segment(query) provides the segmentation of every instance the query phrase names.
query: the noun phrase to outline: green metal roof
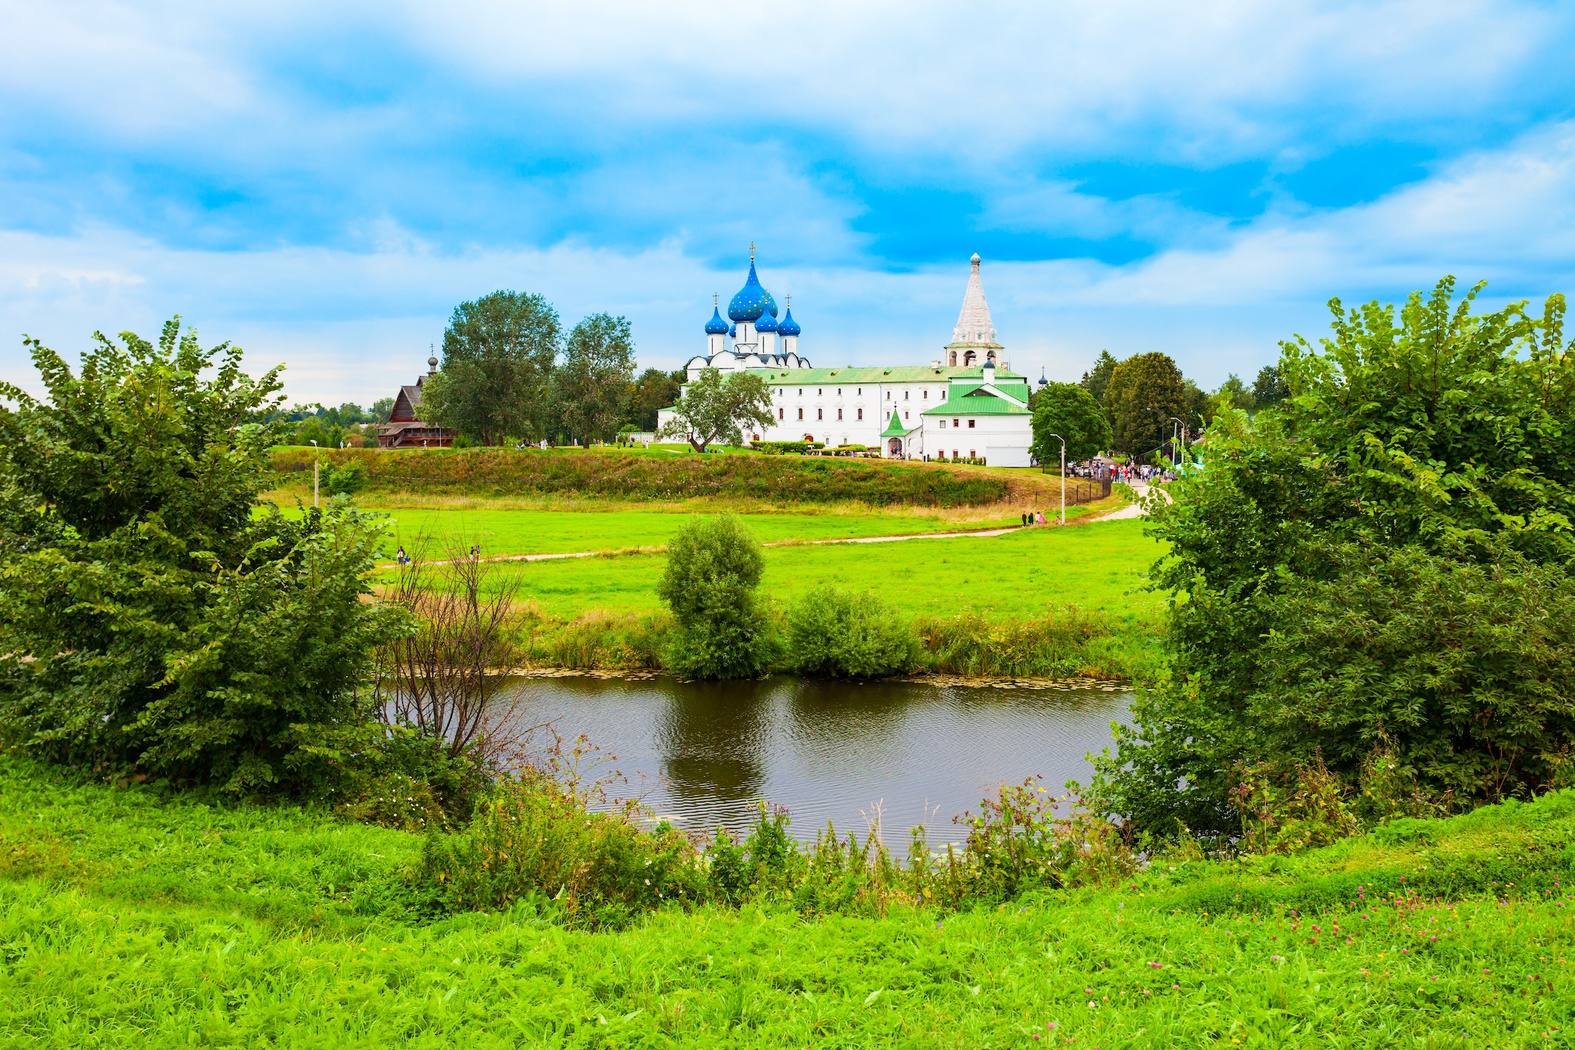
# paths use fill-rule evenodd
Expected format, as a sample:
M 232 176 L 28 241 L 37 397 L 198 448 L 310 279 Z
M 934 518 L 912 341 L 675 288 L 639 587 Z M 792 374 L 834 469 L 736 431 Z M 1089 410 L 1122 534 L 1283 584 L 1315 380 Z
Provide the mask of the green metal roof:
M 960 378 L 982 378 L 982 368 L 914 366 L 899 366 L 890 368 L 845 366 L 841 368 L 777 369 L 750 368 L 746 371 L 759 375 L 772 385 L 855 384 L 946 382 Z M 997 370 L 998 386 L 1002 381 L 1013 379 L 1026 381 L 1026 377 L 1003 370 Z
M 1030 409 L 989 392 L 982 384 L 971 386 L 958 384 L 949 388 L 947 401 L 921 414 L 926 415 L 969 416 L 992 415 L 1031 415 Z M 1009 388 L 1000 388 L 1009 393 L 1015 393 Z M 1024 400 L 1026 400 L 1026 386 L 1024 386 Z
M 907 428 L 903 426 L 899 417 L 900 410 L 894 410 L 886 429 L 878 436 L 883 437 L 903 437 L 912 432 L 915 428 Z

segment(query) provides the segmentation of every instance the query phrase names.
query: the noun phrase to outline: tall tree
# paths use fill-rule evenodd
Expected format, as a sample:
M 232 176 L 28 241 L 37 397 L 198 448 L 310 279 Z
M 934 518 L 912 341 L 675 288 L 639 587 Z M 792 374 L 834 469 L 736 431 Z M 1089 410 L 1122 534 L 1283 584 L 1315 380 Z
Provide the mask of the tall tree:
M 1163 353 L 1152 352 L 1135 355 L 1113 368 L 1105 395 L 1105 406 L 1112 418 L 1113 439 L 1116 450 L 1128 454 L 1143 455 L 1159 448 L 1169 439 L 1171 429 L 1170 416 L 1187 420 L 1188 402 L 1183 377 L 1172 359 Z
M 1103 405 L 1111 376 L 1118 363 L 1114 357 L 1106 350 L 1102 350 L 1092 369 L 1084 373 L 1079 384 Z
M 442 374 L 424 385 L 421 411 L 424 419 L 454 429 L 485 444 L 496 444 L 508 437 L 537 438 L 547 428 L 549 384 L 562 341 L 560 321 L 554 308 L 540 295 L 503 290 L 457 306 L 444 336 Z
M 601 313 L 588 316 L 575 326 L 567 341 L 563 358 L 553 375 L 554 402 L 565 430 L 586 445 L 597 439 L 606 440 L 615 436 L 624 404 L 628 401 L 635 362 L 630 327 L 627 319 Z
M 660 432 L 660 436 L 678 436 L 689 442 L 696 452 L 704 452 L 708 445 L 724 440 L 736 445 L 743 444 L 742 426 L 749 422 L 763 429 L 772 425 L 770 389 L 761 377 L 742 371 L 725 376 L 716 368 L 706 368 L 688 387 L 683 396 L 676 404 L 674 417 Z
M 625 420 L 641 431 L 654 432 L 659 425 L 658 416 L 659 411 L 674 404 L 678 399 L 682 380 L 657 368 L 647 368 L 634 383 Z
M 1232 372 L 1214 394 L 1210 395 L 1207 402 L 1206 417 L 1210 422 L 1224 409 L 1235 409 L 1250 413 L 1257 407 L 1257 400 L 1253 391 L 1247 387 L 1243 380 Z
M 1080 384 L 1048 383 L 1036 396 L 1032 424 L 1034 437 L 1033 452 L 1040 463 L 1060 463 L 1061 443 L 1050 435 L 1058 434 L 1065 440 L 1067 461 L 1087 459 L 1110 447 L 1112 435 L 1110 424 L 1102 408 L 1091 393 Z
M 1275 365 L 1266 365 L 1259 371 L 1252 391 L 1257 407 L 1266 408 L 1285 400 L 1291 395 L 1280 369 Z

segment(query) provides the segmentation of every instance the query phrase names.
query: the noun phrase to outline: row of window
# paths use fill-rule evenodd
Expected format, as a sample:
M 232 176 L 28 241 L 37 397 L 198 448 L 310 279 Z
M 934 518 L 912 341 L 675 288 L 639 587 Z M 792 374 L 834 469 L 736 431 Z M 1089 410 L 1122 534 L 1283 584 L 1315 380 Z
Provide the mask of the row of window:
M 797 420 L 804 420 L 804 408 L 797 408 Z M 861 408 L 856 410 L 857 414 L 856 419 L 862 421 L 864 417 L 864 410 Z M 824 409 L 816 409 L 816 419 L 824 419 Z M 785 420 L 785 409 L 779 407 L 779 420 Z M 839 408 L 836 415 L 837 420 L 843 420 L 843 409 Z
M 824 409 L 816 408 L 816 418 L 818 420 L 824 420 Z M 779 407 L 778 413 L 779 421 L 785 421 L 785 408 Z M 954 428 L 960 428 L 962 422 L 957 418 L 953 418 L 950 425 Z M 805 420 L 804 410 L 801 406 L 797 411 L 797 420 Z M 856 419 L 862 421 L 864 417 L 864 410 L 861 408 L 856 410 Z M 844 418 L 843 409 L 839 408 L 836 412 L 836 419 L 840 421 Z M 967 419 L 967 428 L 975 428 L 976 419 Z M 945 429 L 948 423 L 945 419 L 938 420 L 940 429 Z M 911 416 L 905 410 L 903 418 L 907 421 Z
M 921 399 L 928 400 L 929 389 L 922 389 L 921 394 Z M 910 400 L 910 391 L 904 390 L 903 400 Z M 824 388 L 817 388 L 816 396 L 824 396 Z M 804 388 L 797 388 L 797 396 L 804 397 Z M 836 396 L 843 397 L 843 388 L 836 388 Z M 784 396 L 786 388 L 778 388 L 778 397 Z M 886 400 L 892 400 L 892 391 L 888 390 L 886 394 Z M 862 396 L 862 387 L 858 387 L 855 396 Z

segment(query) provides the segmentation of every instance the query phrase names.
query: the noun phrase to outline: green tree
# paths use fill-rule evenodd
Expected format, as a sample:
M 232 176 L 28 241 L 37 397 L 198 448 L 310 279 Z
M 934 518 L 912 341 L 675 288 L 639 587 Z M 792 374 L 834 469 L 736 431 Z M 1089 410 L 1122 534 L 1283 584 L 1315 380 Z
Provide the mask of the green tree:
M 1249 413 L 1253 412 L 1258 405 L 1255 395 L 1236 374 L 1231 372 L 1215 393 L 1208 396 L 1204 419 L 1210 423 L 1222 410 L 1233 409 Z
M 1169 441 L 1172 427 L 1170 416 L 1187 420 L 1189 415 L 1188 400 L 1182 375 L 1172 359 L 1163 353 L 1150 352 L 1136 355 L 1118 364 L 1113 370 L 1105 393 L 1104 404 L 1111 417 L 1114 448 L 1121 453 L 1142 456 L 1161 447 Z
M 1186 599 L 1170 605 L 1170 671 L 1134 706 L 1134 725 L 1118 732 L 1118 751 L 1100 767 L 1109 807 L 1143 830 L 1174 833 L 1177 823 L 1225 837 L 1241 827 L 1230 798 L 1235 772 L 1255 764 L 1323 761 L 1348 783 L 1360 778 L 1364 757 L 1383 749 L 1427 790 L 1467 801 L 1538 790 L 1554 782 L 1575 744 L 1575 637 L 1549 626 L 1568 622 L 1574 599 L 1567 570 L 1575 552 L 1575 347 L 1561 344 L 1564 300 L 1554 295 L 1536 318 L 1521 303 L 1473 316 L 1475 289 L 1456 305 L 1449 277 L 1426 299 L 1414 293 L 1400 311 L 1374 302 L 1351 312 L 1333 299 L 1333 335 L 1316 347 L 1299 337 L 1283 344 L 1279 370 L 1295 397 L 1254 418 L 1224 408 L 1212 427 L 1207 470 L 1186 475 L 1168 489 L 1175 503 L 1154 509 L 1152 530 L 1171 552 L 1155 569 L 1156 582 Z
M 759 676 L 770 664 L 774 654 L 769 617 L 755 597 L 765 563 L 760 545 L 735 515 L 722 515 L 710 518 L 692 518 L 668 543 L 668 561 L 657 587 L 658 596 L 670 606 L 678 625 L 668 650 L 668 667 L 689 678 L 745 678 Z
M 725 376 L 716 368 L 706 368 L 674 405 L 675 414 L 659 435 L 665 437 L 683 437 L 696 452 L 704 452 L 710 444 L 721 441 L 737 445 L 743 445 L 742 427 L 747 423 L 763 429 L 772 425 L 770 389 L 761 377 L 742 371 Z
M 1042 388 L 1036 399 L 1032 423 L 1034 436 L 1033 453 L 1040 463 L 1059 464 L 1062 444 L 1052 436 L 1059 433 L 1066 443 L 1066 455 L 1069 462 L 1087 459 L 1111 447 L 1112 431 L 1104 411 L 1092 394 L 1081 385 L 1055 382 Z
M 1092 369 L 1084 373 L 1080 383 L 1100 404 L 1104 403 L 1109 382 L 1118 362 L 1107 350 L 1102 350 Z
M 379 424 L 386 423 L 390 420 L 396 398 L 386 397 L 379 399 L 372 404 L 368 414 L 372 417 L 370 421 Z
M 1254 399 L 1258 408 L 1268 408 L 1290 397 L 1290 392 L 1277 365 L 1266 365 L 1258 372 L 1253 389 Z
M 0 385 L 0 395 L 17 407 L 0 409 L 0 652 L 0 736 L 46 757 L 111 772 L 138 772 L 172 781 L 214 783 L 236 792 L 307 791 L 342 760 L 342 750 L 368 746 L 370 702 L 364 693 L 368 648 L 396 626 L 384 609 L 365 600 L 380 528 L 341 503 L 292 523 L 276 511 L 258 517 L 256 494 L 272 483 L 267 450 L 278 425 L 254 423 L 278 408 L 279 368 L 254 381 L 241 369 L 241 351 L 226 344 L 203 350 L 193 330 L 180 334 L 178 319 L 167 324 L 156 346 L 126 332 L 118 345 L 99 334 L 75 375 L 61 357 L 33 340 L 26 341 L 48 396 L 39 402 L 11 384 Z
M 449 427 L 491 446 L 509 437 L 537 438 L 543 436 L 551 422 L 549 408 L 550 381 L 563 340 L 557 311 L 539 294 L 499 291 L 456 307 L 444 335 L 441 375 L 427 380 L 423 387 L 421 416 L 441 426 Z
M 623 317 L 614 318 L 604 313 L 589 316 L 576 325 L 567 341 L 563 358 L 553 375 L 554 400 L 565 430 L 587 445 L 594 440 L 609 440 L 616 434 L 623 407 L 628 400 L 635 362 L 629 322 Z
M 631 392 L 630 402 L 624 418 L 637 430 L 654 433 L 659 425 L 658 411 L 673 405 L 678 399 L 682 383 L 683 371 L 679 371 L 677 379 L 673 374 L 655 368 L 647 368 L 636 381 Z

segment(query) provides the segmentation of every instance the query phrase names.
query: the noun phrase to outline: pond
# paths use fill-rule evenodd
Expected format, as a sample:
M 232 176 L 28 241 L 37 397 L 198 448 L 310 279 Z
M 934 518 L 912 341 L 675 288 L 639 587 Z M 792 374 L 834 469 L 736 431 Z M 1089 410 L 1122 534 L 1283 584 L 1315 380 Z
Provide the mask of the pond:
M 788 809 L 796 837 L 811 838 L 831 820 L 840 831 L 863 830 L 878 805 L 887 843 L 903 842 L 911 825 L 928 823 L 932 843 L 962 840 L 950 837 L 951 817 L 972 809 L 999 785 L 1040 774 L 1046 787 L 1059 793 L 1068 778 L 1086 782 L 1092 770 L 1084 756 L 1110 744 L 1112 720 L 1125 721 L 1132 696 L 1124 687 L 1083 684 L 1042 688 L 941 685 L 916 682 L 844 683 L 779 678 L 756 682 L 685 683 L 666 678 L 628 680 L 576 677 L 525 680 L 533 720 L 548 721 L 566 742 L 584 733 L 630 782 L 623 794 L 637 794 L 662 817 L 690 831 L 751 828 L 758 799 Z

